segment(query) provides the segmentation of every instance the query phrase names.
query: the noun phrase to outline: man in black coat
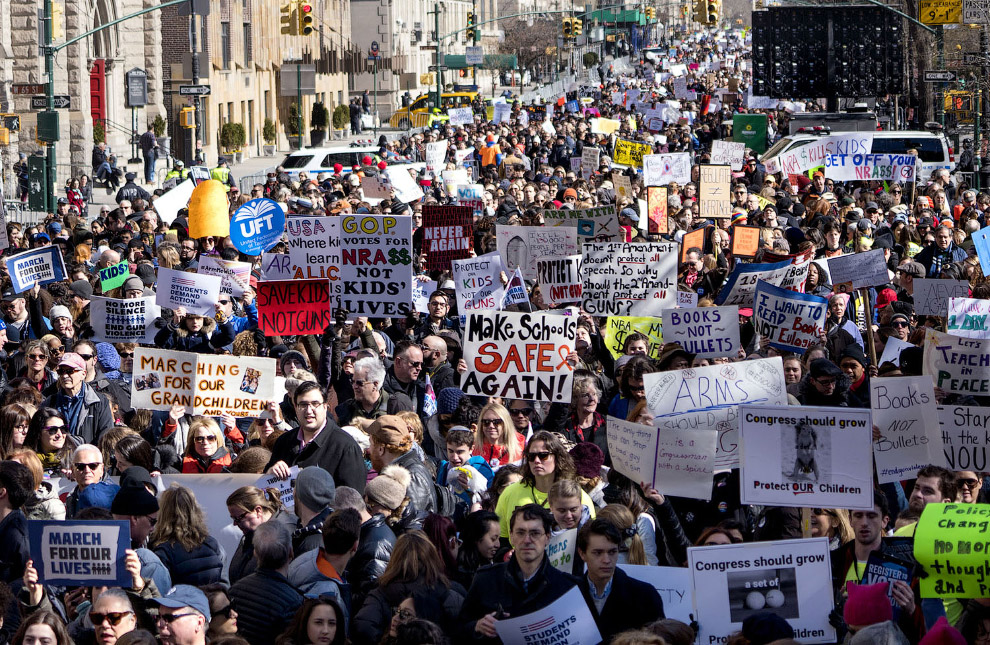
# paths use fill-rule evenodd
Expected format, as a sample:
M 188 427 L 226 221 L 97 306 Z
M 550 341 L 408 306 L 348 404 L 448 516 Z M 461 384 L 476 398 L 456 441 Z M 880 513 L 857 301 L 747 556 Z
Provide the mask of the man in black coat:
M 326 394 L 318 383 L 307 382 L 297 387 L 293 400 L 299 425 L 298 431 L 290 431 L 279 437 L 273 446 L 271 459 L 266 467 L 266 472 L 287 480 L 291 466 L 318 466 L 329 473 L 337 485 L 351 487 L 363 492 L 367 474 L 362 451 L 356 441 L 327 416 Z
M 514 549 L 513 557 L 506 563 L 497 564 L 477 572 L 462 606 L 460 618 L 464 638 L 477 643 L 500 643 L 495 626 L 498 620 L 530 614 L 553 603 L 577 584 L 574 577 L 558 570 L 549 563 L 544 552 L 551 536 L 552 518 L 549 512 L 538 504 L 528 504 L 515 509 L 510 519 L 510 541 Z
M 20 509 L 34 490 L 33 476 L 27 467 L 15 461 L 1 461 L 0 466 L 0 580 L 9 584 L 22 577 L 30 556 L 27 533 L 27 520 Z
M 613 636 L 626 630 L 637 629 L 665 617 L 661 597 L 652 585 L 629 577 L 626 573 L 617 567 L 620 543 L 624 537 L 616 526 L 607 520 L 597 519 L 584 525 L 578 533 L 577 551 L 587 567 L 587 575 L 580 579 L 578 583 L 587 601 L 592 608 L 600 634 L 604 642 L 610 641 Z

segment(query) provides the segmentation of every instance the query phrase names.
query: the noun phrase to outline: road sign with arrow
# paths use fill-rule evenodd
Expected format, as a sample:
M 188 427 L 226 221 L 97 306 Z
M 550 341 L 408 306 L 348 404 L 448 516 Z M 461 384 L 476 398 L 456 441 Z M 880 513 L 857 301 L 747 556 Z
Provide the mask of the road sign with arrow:
M 932 83 L 947 83 L 956 81 L 956 76 L 955 72 L 947 70 L 928 70 L 924 72 L 924 81 Z
M 71 108 L 71 97 L 68 95 L 54 95 L 54 107 L 57 109 L 66 109 Z M 47 107 L 47 100 L 45 96 L 33 96 L 31 99 L 31 109 L 36 110 L 45 110 Z
M 179 94 L 186 96 L 207 96 L 211 94 L 211 87 L 208 85 L 179 85 Z

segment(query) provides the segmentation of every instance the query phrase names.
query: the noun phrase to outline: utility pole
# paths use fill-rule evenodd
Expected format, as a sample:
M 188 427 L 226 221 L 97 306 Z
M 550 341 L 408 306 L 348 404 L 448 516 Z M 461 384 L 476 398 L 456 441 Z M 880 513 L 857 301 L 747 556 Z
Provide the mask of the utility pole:
M 197 39 L 197 25 L 194 0 L 189 0 L 190 22 L 191 71 L 192 77 L 192 85 L 199 85 L 200 64 Z M 198 94 L 193 97 L 195 127 L 192 131 L 191 152 L 189 156 L 192 165 L 197 164 L 196 154 L 197 144 L 201 137 L 202 120 L 201 111 L 201 100 Z
M 46 111 L 55 119 L 54 123 L 57 125 L 57 115 L 54 104 L 54 61 L 55 51 L 53 47 L 53 0 L 44 0 L 44 23 L 43 27 L 45 47 L 46 87 Z M 56 209 L 55 187 L 56 183 L 56 149 L 54 141 L 48 141 L 46 145 L 46 179 L 47 185 L 46 194 L 46 211 L 53 214 Z M 55 134 L 57 139 L 57 128 Z
M 440 22 L 441 2 L 435 2 L 433 11 L 435 26 L 436 48 L 436 91 L 434 103 L 434 108 L 439 110 L 441 102 L 442 74 L 441 68 L 443 64 L 442 41 L 440 30 Z
M 936 94 L 936 111 L 937 119 L 944 129 L 945 124 L 944 101 L 944 83 L 938 83 Z M 936 35 L 938 69 L 945 69 L 944 44 L 944 27 L 939 24 Z
M 300 51 L 300 57 L 297 64 L 297 77 L 296 81 L 297 85 L 297 120 L 298 146 L 299 150 L 303 150 L 303 119 L 302 114 L 303 108 L 302 103 L 301 80 L 301 65 L 303 60 L 302 55 L 302 51 Z

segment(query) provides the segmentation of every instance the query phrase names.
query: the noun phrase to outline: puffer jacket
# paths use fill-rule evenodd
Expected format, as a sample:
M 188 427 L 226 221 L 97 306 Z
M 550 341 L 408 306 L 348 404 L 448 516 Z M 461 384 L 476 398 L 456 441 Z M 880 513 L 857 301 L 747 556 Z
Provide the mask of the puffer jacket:
M 346 567 L 346 579 L 350 582 L 353 599 L 352 607 L 360 607 L 365 596 L 377 586 L 377 580 L 384 572 L 389 562 L 396 537 L 382 514 L 376 514 L 361 525 L 358 549 Z
M 158 348 L 209 354 L 217 353 L 221 348 L 232 343 L 234 338 L 233 326 L 230 320 L 218 324 L 212 317 L 204 317 L 204 325 L 198 332 L 192 333 L 185 328 L 168 322 L 155 336 L 155 344 Z
M 182 584 L 201 586 L 220 582 L 224 561 L 223 549 L 215 538 L 208 536 L 204 543 L 190 551 L 181 545 L 173 541 L 163 543 L 156 546 L 154 551 L 171 573 L 173 585 Z
M 228 571 L 228 577 L 232 585 L 242 578 L 254 572 L 257 566 L 253 551 L 253 532 L 244 534 L 239 543 L 231 559 Z M 283 509 L 274 515 L 271 519 L 284 525 L 292 533 L 298 521 L 295 515 Z
M 42 481 L 41 486 L 31 494 L 28 500 L 21 509 L 29 520 L 33 519 L 40 520 L 64 520 L 66 516 L 65 504 L 61 501 L 52 483 L 48 481 Z
M 295 613 L 303 603 L 304 598 L 289 582 L 282 574 L 270 569 L 257 569 L 254 573 L 243 578 L 231 586 L 229 593 L 231 604 L 238 614 L 238 635 L 243 637 L 252 645 L 271 645 L 284 630 Z
M 338 604 L 342 611 L 344 618 L 345 631 L 349 633 L 350 627 L 352 600 L 351 602 L 350 587 L 346 580 L 346 573 L 342 573 L 344 579 L 337 579 L 326 576 L 320 569 L 317 561 L 321 553 L 320 548 L 298 555 L 290 564 L 287 573 L 287 578 L 292 585 L 307 597 L 330 598 Z
M 436 512 L 436 494 L 432 477 L 421 459 L 414 450 L 410 450 L 391 462 L 395 465 L 402 466 L 410 473 L 410 482 L 407 488 L 406 495 L 416 507 L 416 509 L 427 513 Z
M 334 510 L 328 507 L 312 518 L 308 524 L 304 526 L 297 526 L 292 535 L 293 548 L 293 552 L 296 557 L 308 552 L 318 549 L 323 546 L 323 539 L 322 528 L 325 521 Z
M 433 597 L 442 608 L 443 615 L 438 617 L 440 626 L 448 633 L 453 629 L 467 593 L 459 583 L 451 582 L 449 587 L 439 584 L 431 588 L 421 582 L 410 583 L 391 583 L 387 587 L 374 589 L 367 597 L 364 603 L 353 618 L 351 626 L 351 640 L 356 645 L 373 645 L 380 642 L 389 625 L 393 610 L 405 599 L 417 592 Z

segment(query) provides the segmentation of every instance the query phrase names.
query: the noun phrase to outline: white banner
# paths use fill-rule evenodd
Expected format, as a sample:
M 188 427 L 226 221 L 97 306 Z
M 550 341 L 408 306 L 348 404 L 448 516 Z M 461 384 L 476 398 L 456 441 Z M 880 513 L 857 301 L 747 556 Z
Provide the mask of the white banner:
M 622 240 L 615 205 L 609 205 L 583 209 L 546 210 L 542 212 L 546 227 L 573 227 L 577 229 L 578 242 L 597 241 Z M 618 195 L 618 184 L 616 188 Z
M 553 305 L 574 302 L 580 303 L 582 299 L 582 282 L 580 274 L 581 260 L 582 255 L 577 255 L 550 257 L 538 260 L 537 267 L 543 297 L 546 302 Z
M 873 132 L 852 132 L 824 137 L 802 145 L 772 159 L 763 160 L 768 173 L 801 174 L 812 168 L 823 166 L 827 155 L 844 154 L 853 155 L 871 153 L 874 136 Z
M 664 429 L 608 417 L 609 449 L 614 468 L 637 484 L 644 482 L 666 495 L 707 500 L 711 498 L 718 431 L 713 428 Z
M 219 299 L 222 282 L 220 277 L 187 272 L 159 267 L 158 272 L 158 279 L 156 297 L 156 303 L 161 306 L 172 309 L 184 308 L 188 314 L 212 317 L 215 313 L 215 306 Z
M 942 317 L 946 317 L 948 313 L 949 300 L 955 298 L 967 298 L 970 294 L 970 286 L 968 281 L 964 280 L 914 278 L 913 296 L 916 315 L 932 315 Z
M 711 158 L 709 163 L 715 165 L 730 165 L 733 171 L 738 171 L 742 169 L 745 152 L 745 143 L 741 142 L 734 142 L 720 139 L 712 141 L 712 145 Z
M 691 182 L 691 160 L 689 152 L 668 154 L 648 155 L 643 157 L 643 169 L 644 185 L 649 186 L 664 186 L 674 182 L 683 185 Z
M 692 586 L 691 571 L 684 567 L 653 566 L 641 565 L 620 564 L 619 567 L 632 578 L 651 584 L 661 597 L 665 617 L 690 624 L 693 620 L 695 594 Z
M 593 315 L 658 316 L 663 309 L 672 308 L 676 305 L 677 294 L 676 283 L 679 249 L 675 243 L 651 243 L 637 244 L 617 242 L 603 243 L 585 243 L 582 248 L 583 309 Z
M 431 142 L 426 144 L 425 158 L 426 170 L 436 173 L 444 169 L 444 165 L 447 149 L 447 140 Z
M 454 282 L 458 312 L 462 317 L 470 312 L 480 310 L 500 310 L 504 291 L 500 276 L 502 269 L 501 259 L 498 252 L 493 252 L 478 257 L 452 261 L 452 278 Z
M 829 154 L 824 157 L 825 176 L 836 181 L 885 181 L 914 182 L 917 156 L 905 154 Z
M 91 325 L 95 333 L 94 341 L 114 343 L 123 342 L 131 342 L 141 344 L 152 344 L 158 330 L 154 326 L 155 320 L 161 316 L 161 308 L 156 304 L 153 296 L 121 300 L 92 296 L 90 306 Z
M 872 444 L 878 479 L 880 484 L 913 478 L 919 470 L 927 464 L 944 465 L 945 461 L 935 405 L 935 396 L 930 376 L 902 376 L 871 379 L 871 407 L 874 425 L 878 427 L 881 438 Z
M 502 260 L 504 269 L 508 272 L 519 268 L 526 279 L 535 281 L 539 278 L 536 264 L 538 259 L 549 256 L 572 255 L 579 252 L 577 237 L 578 228 L 569 227 L 510 226 L 499 226 L 496 230 L 497 248 Z
M 454 126 L 470 125 L 474 121 L 472 108 L 448 108 L 447 113 L 449 117 L 449 123 Z

